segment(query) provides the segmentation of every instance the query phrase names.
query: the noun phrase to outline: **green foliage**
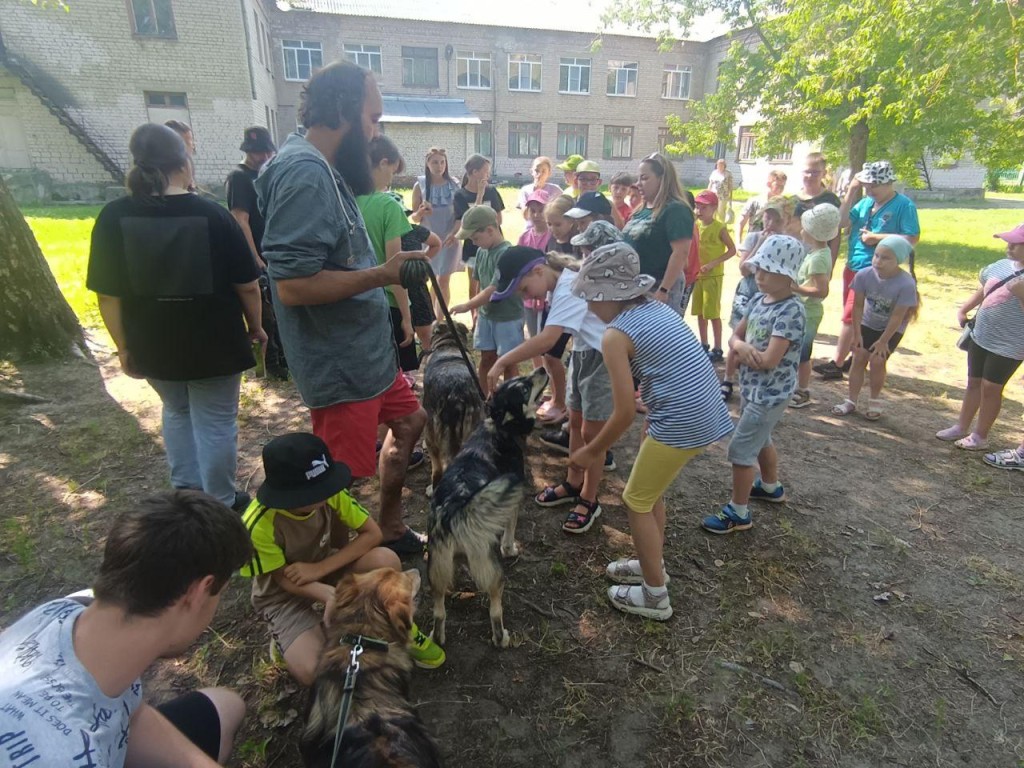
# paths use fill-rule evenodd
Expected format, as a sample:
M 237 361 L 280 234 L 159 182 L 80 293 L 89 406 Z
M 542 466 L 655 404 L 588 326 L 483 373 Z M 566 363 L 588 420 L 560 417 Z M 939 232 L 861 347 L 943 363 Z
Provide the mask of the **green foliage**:
M 720 68 L 717 91 L 694 104 L 688 123 L 669 116 L 668 124 L 679 140 L 671 149 L 692 154 L 707 154 L 716 141 L 732 141 L 736 114 L 757 109 L 762 119 L 755 125 L 760 155 L 777 154 L 796 140 L 820 140 L 831 161 L 858 162 L 866 155 L 890 158 L 905 178 L 917 178 L 916 165 L 926 152 L 954 160 L 968 150 L 986 164 L 1004 167 L 1019 164 L 1024 137 L 1024 24 L 1020 5 L 989 0 L 951 0 L 938 4 L 909 0 L 883 0 L 868 5 L 837 0 L 630 0 L 608 16 L 648 31 L 688 30 L 699 15 L 720 12 L 733 30 L 733 42 Z

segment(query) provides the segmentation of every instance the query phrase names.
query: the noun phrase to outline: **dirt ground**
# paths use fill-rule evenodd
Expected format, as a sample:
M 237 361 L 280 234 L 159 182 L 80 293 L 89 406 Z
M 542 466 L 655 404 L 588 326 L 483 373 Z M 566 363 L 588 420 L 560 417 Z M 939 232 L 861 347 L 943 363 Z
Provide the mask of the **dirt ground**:
M 733 768 L 764 766 L 966 766 L 1012 768 L 1024 767 L 1024 556 L 1024 473 L 1002 473 L 932 437 L 953 415 L 963 391 L 932 379 L 912 340 L 895 361 L 887 412 L 881 422 L 833 418 L 826 407 L 843 396 L 843 385 L 814 383 L 815 405 L 788 413 L 776 433 L 789 502 L 755 509 L 755 529 L 745 534 L 715 539 L 699 531 L 697 521 L 729 498 L 730 476 L 723 442 L 689 466 L 671 490 L 666 562 L 675 617 L 664 625 L 618 614 L 606 603 L 605 563 L 631 551 L 625 511 L 618 499 L 637 447 L 640 421 L 615 450 L 619 469 L 610 475 L 601 499 L 606 513 L 592 532 L 573 538 L 559 531 L 563 512 L 525 503 L 517 532 L 523 554 L 507 566 L 505 616 L 514 641 L 505 652 L 490 647 L 485 597 L 465 594 L 449 606 L 447 664 L 437 672 L 416 671 L 413 697 L 451 766 L 726 766 Z M 83 361 L 0 370 L 0 384 L 49 398 L 39 404 L 0 403 L 0 624 L 6 625 L 33 604 L 89 583 L 111 515 L 166 481 L 158 424 L 158 401 L 145 384 L 121 376 L 107 351 L 97 350 L 98 367 Z M 232 764 L 239 766 L 298 766 L 295 736 L 305 697 L 268 659 L 266 630 L 251 613 L 245 581 L 234 579 L 213 625 L 185 658 L 160 664 L 147 683 L 151 700 L 203 683 L 240 688 L 251 709 Z M 270 437 L 309 424 L 291 384 L 247 381 L 243 390 L 241 482 L 252 491 L 262 481 L 258 450 Z M 561 480 L 565 460 L 532 438 L 528 458 L 535 485 Z M 405 500 L 411 525 L 424 526 L 428 472 L 421 468 L 410 474 Z M 1008 402 L 994 438 L 1010 446 L 1021 438 L 1020 400 Z M 458 588 L 470 593 L 473 585 L 463 571 Z M 424 604 L 417 618 L 429 629 L 429 608 Z M 373 509 L 372 485 L 359 491 Z

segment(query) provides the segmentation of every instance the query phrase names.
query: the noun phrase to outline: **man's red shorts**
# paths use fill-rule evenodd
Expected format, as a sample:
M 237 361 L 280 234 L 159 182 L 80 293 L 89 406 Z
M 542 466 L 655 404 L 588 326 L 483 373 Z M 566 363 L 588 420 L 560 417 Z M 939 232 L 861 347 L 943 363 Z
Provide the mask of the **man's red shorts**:
M 843 284 L 843 306 L 842 323 L 849 326 L 852 322 L 852 316 L 855 294 L 852 288 L 852 282 L 857 272 L 844 267 L 842 282 Z
M 334 460 L 345 463 L 350 469 L 354 478 L 372 477 L 377 471 L 376 443 L 378 426 L 410 415 L 420 409 L 420 403 L 400 370 L 391 388 L 377 397 L 369 400 L 336 404 L 325 408 L 311 409 L 312 431 L 326 443 Z

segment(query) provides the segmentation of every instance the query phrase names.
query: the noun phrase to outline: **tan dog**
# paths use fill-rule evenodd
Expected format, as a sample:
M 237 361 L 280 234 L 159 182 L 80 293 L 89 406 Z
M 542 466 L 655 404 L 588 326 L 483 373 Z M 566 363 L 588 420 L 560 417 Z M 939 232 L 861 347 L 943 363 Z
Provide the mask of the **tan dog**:
M 438 747 L 408 700 L 410 676 L 413 664 L 407 649 L 413 618 L 413 598 L 419 587 L 419 575 L 417 571 L 400 572 L 390 569 L 379 569 L 367 573 L 347 574 L 337 585 L 327 640 L 312 689 L 306 725 L 301 738 L 301 751 L 306 765 L 317 768 L 330 766 L 346 673 L 350 663 L 353 639 L 359 635 L 388 643 L 387 651 L 364 642 L 364 652 L 358 659 L 360 667 L 336 765 L 348 768 L 433 768 L 441 766 Z

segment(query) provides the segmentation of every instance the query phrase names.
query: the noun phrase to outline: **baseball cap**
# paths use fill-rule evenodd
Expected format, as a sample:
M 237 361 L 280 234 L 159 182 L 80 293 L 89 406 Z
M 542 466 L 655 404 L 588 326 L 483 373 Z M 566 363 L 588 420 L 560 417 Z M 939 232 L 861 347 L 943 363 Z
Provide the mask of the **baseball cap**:
M 270 133 L 267 128 L 260 126 L 254 126 L 245 129 L 240 150 L 244 152 L 276 152 L 276 148 L 274 144 Z
M 574 219 L 579 219 L 591 215 L 597 214 L 606 216 L 611 214 L 611 205 L 609 200 L 600 192 L 587 192 L 580 196 L 574 207 L 565 212 L 564 216 Z
M 716 193 L 710 190 L 704 190 L 695 196 L 695 204 L 705 204 L 717 206 L 719 203 L 719 199 Z
M 828 242 L 835 238 L 838 234 L 840 222 L 840 214 L 838 208 L 828 203 L 821 203 L 804 212 L 801 217 L 801 224 L 805 232 L 816 241 Z
M 575 246 L 583 246 L 595 248 L 615 242 L 619 242 L 624 239 L 621 231 L 610 222 L 602 220 L 595 220 L 590 223 L 585 231 L 572 237 L 569 242 Z
M 522 278 L 534 267 L 546 263 L 546 255 L 538 249 L 522 246 L 513 246 L 506 249 L 499 258 L 497 264 L 497 279 L 496 290 L 491 296 L 490 301 L 500 301 L 510 296 L 517 288 Z
M 772 235 L 766 239 L 754 255 L 747 261 L 748 265 L 767 272 L 784 275 L 795 281 L 800 266 L 805 256 L 805 250 L 803 244 L 798 240 L 788 235 Z
M 654 277 L 640 273 L 639 257 L 635 250 L 625 242 L 616 242 L 597 248 L 585 259 L 571 287 L 572 294 L 588 301 L 627 301 L 648 293 L 656 281 Z
M 263 447 L 262 456 L 266 479 L 257 492 L 257 500 L 265 506 L 280 509 L 293 509 L 321 502 L 348 488 L 351 482 L 351 472 L 345 464 L 334 461 L 325 443 L 317 436 L 307 433 L 293 433 L 274 438 Z
M 565 171 L 575 171 L 580 163 L 584 162 L 585 159 L 582 155 L 574 154 L 569 156 L 561 163 L 556 166 L 559 169 Z
M 477 205 L 468 209 L 462 218 L 461 222 L 461 227 L 457 233 L 456 238 L 462 240 L 468 239 L 475 233 L 483 230 L 490 226 L 498 226 L 496 211 L 488 205 Z
M 856 179 L 863 183 L 878 185 L 893 183 L 896 177 L 890 162 L 886 160 L 868 162 L 863 164 L 862 170 L 855 175 Z
M 600 174 L 600 167 L 595 161 L 589 160 L 584 160 L 579 163 L 575 169 L 576 174 L 587 173 L 595 173 Z
M 1012 230 L 1006 232 L 994 234 L 993 237 L 1001 239 L 1010 244 L 1020 244 L 1024 243 L 1024 223 L 1023 223 Z
M 525 199 L 525 204 L 535 203 L 539 203 L 542 205 L 546 205 L 550 199 L 550 195 L 541 190 L 535 190 Z

